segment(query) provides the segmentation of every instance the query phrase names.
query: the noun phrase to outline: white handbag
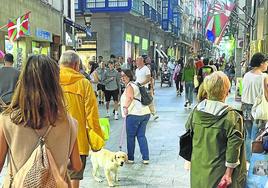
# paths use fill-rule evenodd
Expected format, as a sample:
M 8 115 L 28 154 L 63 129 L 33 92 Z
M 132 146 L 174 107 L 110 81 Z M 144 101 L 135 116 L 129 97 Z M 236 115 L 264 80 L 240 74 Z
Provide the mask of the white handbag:
M 254 119 L 257 120 L 255 119 L 262 120 L 268 120 L 268 101 L 266 100 L 265 93 L 265 77 L 262 82 L 262 89 L 263 91 L 261 95 L 257 97 L 255 103 L 253 105 L 252 110 L 251 112 Z

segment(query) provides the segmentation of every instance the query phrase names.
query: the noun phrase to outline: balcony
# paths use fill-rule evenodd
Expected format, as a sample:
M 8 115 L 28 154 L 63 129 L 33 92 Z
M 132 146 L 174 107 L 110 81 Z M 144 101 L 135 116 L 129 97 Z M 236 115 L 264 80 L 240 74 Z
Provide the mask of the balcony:
M 153 8 L 151 7 L 150 13 L 150 17 L 153 22 L 157 22 L 157 11 Z
M 148 4 L 145 2 L 143 2 L 143 14 L 145 17 L 146 18 L 150 18 L 151 17 L 150 14 L 150 8 L 149 4 Z
M 143 12 L 142 7 L 142 0 L 132 0 L 132 9 L 134 12 L 142 15 Z
M 88 11 L 90 11 L 94 13 L 97 12 L 123 12 L 130 11 L 132 6 L 132 0 L 76 0 L 75 3 L 76 13 Z M 133 0 L 133 2 L 136 1 L 138 0 Z

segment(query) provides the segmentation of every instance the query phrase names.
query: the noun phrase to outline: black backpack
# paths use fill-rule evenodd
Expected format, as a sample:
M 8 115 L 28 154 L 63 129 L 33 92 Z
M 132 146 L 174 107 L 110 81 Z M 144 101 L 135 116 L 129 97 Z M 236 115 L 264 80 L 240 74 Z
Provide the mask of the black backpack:
M 135 83 L 139 88 L 140 93 L 141 97 L 141 99 L 133 98 L 136 100 L 140 102 L 141 102 L 141 104 L 146 106 L 151 104 L 153 100 L 152 96 L 147 92 L 146 88 L 139 83 Z

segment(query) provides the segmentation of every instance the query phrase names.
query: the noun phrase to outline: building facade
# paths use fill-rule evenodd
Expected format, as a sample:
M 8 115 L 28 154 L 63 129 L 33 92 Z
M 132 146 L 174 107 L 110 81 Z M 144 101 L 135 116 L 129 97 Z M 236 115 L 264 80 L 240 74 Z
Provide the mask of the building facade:
M 138 56 L 146 54 L 159 61 L 159 58 L 166 58 L 170 56 L 177 58 L 178 54 L 176 45 L 180 42 L 181 14 L 179 4 L 177 0 L 97 0 L 76 0 L 76 22 L 82 24 L 84 23 L 83 12 L 92 12 L 92 30 L 96 37 L 92 39 L 82 39 L 82 43 L 93 43 L 96 44 L 94 53 L 92 45 L 91 51 L 83 44 L 77 49 L 82 54 L 86 55 L 82 58 L 86 61 L 94 56 L 103 56 L 105 60 L 108 60 L 111 54 L 118 56 L 122 56 L 126 59 L 130 58 L 134 59 Z
M 16 19 L 21 16 L 30 11 L 29 18 L 29 29 L 28 33 L 24 36 L 13 42 L 8 39 L 8 28 L 6 27 L 0 30 L 0 50 L 4 51 L 7 53 L 12 53 L 15 57 L 15 66 L 20 67 L 22 63 L 26 61 L 27 57 L 32 54 L 44 54 L 58 60 L 60 56 L 62 45 L 66 44 L 65 37 L 65 30 L 63 22 L 64 17 L 74 17 L 74 1 L 68 0 L 61 0 L 57 1 L 47 0 L 30 0 L 26 1 L 18 0 L 9 1 L 7 0 L 3 0 L 1 3 L 7 5 L 0 10 L 0 26 L 3 26 L 7 24 L 9 19 Z

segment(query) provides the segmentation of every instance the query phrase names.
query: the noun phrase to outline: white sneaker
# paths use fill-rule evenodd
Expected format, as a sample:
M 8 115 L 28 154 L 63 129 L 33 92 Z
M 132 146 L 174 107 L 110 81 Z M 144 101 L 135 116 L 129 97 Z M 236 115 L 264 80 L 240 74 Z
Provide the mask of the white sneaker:
M 114 118 L 116 120 L 120 119 L 118 118 L 118 114 L 116 113 L 115 113 Z
M 110 117 L 110 112 L 107 112 L 106 117 Z
M 160 117 L 156 114 L 153 114 L 152 117 L 153 120 L 156 120 Z
M 149 164 L 149 160 L 143 160 L 143 164 L 148 165 Z
M 187 105 L 188 109 L 189 109 L 193 108 L 192 107 L 191 103 L 188 103 L 188 107 Z

